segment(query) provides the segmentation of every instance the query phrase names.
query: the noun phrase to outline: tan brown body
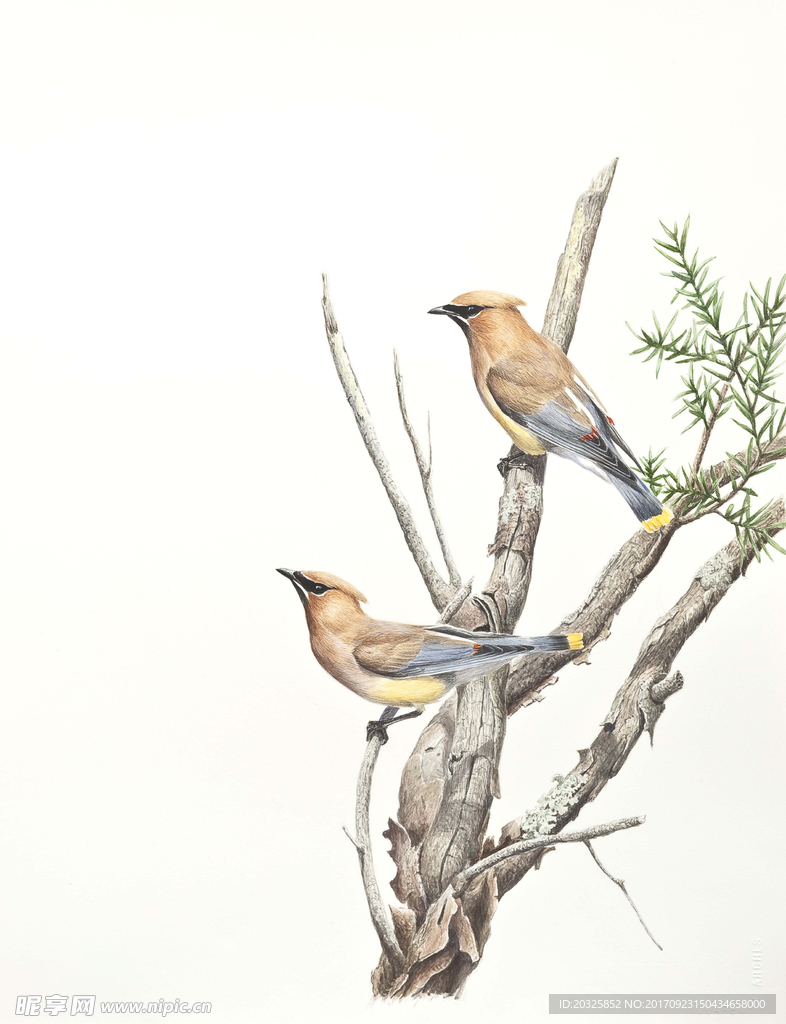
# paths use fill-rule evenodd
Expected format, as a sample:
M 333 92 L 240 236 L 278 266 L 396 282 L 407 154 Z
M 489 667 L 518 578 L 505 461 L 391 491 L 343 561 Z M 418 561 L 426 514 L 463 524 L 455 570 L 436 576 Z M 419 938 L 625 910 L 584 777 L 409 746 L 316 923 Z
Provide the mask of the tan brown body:
M 413 707 L 418 709 L 441 698 L 449 689 L 530 652 L 581 649 L 581 634 L 526 638 L 497 634 L 471 633 L 445 625 L 419 626 L 373 619 L 360 606 L 366 598 L 352 585 L 329 573 L 280 570 L 293 583 L 304 606 L 312 651 L 319 664 L 340 683 L 367 700 L 392 708 Z
M 384 672 L 407 663 L 416 656 L 423 643 L 422 627 L 374 620 L 364 612 L 355 598 L 339 590 L 328 591 L 321 600 L 308 602 L 306 613 L 311 647 L 317 661 L 329 674 L 358 695 L 370 701 L 396 707 L 416 706 L 438 700 L 446 691 L 447 685 L 435 677 L 425 676 L 400 679 L 390 679 L 371 668 L 375 664 Z M 323 573 L 305 573 L 309 577 L 325 578 Z
M 462 329 L 468 341 L 473 378 L 483 403 L 520 449 L 533 456 L 553 452 L 574 461 L 614 484 L 650 533 L 671 520 L 672 516 L 621 458 L 618 447 L 636 463 L 635 457 L 618 433 L 600 400 L 563 351 L 529 325 L 517 307 L 526 303 L 514 296 L 492 291 L 474 291 L 461 294 L 447 304 L 429 311 L 449 315 Z

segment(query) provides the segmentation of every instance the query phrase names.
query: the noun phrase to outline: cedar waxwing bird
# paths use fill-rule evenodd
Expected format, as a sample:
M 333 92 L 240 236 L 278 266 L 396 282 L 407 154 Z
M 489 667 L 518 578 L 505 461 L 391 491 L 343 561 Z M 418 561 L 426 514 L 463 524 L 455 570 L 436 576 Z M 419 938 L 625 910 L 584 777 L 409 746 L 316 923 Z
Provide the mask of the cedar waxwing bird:
M 386 742 L 386 728 L 394 719 L 398 722 L 423 714 L 425 704 L 437 701 L 456 685 L 468 682 L 525 654 L 554 651 L 582 650 L 582 633 L 525 638 L 500 634 L 472 632 L 446 625 L 418 626 L 372 619 L 360 606 L 367 599 L 354 586 L 329 573 L 278 569 L 279 573 L 290 579 L 304 607 L 312 651 L 319 664 L 338 681 L 363 698 L 385 706 L 380 719 L 368 724 L 367 737 L 379 732 Z M 399 709 L 409 707 L 416 709 L 395 719 Z
M 429 314 L 445 314 L 460 326 L 468 341 L 473 377 L 484 404 L 521 451 L 535 456 L 548 452 L 570 459 L 614 485 L 647 531 L 652 533 L 673 519 L 671 511 L 660 502 L 622 459 L 620 448 L 641 471 L 641 465 L 618 432 L 613 421 L 587 382 L 557 345 L 532 329 L 516 307 L 527 304 L 514 296 L 492 291 L 473 291 L 458 296 L 448 304 L 430 309 Z

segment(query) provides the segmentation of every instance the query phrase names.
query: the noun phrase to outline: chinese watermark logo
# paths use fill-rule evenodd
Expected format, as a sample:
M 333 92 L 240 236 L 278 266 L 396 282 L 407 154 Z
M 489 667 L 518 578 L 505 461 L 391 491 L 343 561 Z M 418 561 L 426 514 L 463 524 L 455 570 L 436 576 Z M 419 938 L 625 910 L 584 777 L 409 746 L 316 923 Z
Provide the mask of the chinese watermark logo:
M 96 1005 L 96 995 L 77 995 L 69 996 L 54 994 L 49 996 L 33 995 L 22 995 L 17 997 L 15 1014 L 19 1016 L 37 1017 L 46 1014 L 52 1016 L 68 1013 L 70 1000 L 70 1016 L 93 1016 Z M 177 999 L 173 1001 L 160 999 L 154 1002 L 134 1001 L 115 1001 L 98 1003 L 101 1013 L 148 1013 L 159 1014 L 164 1017 L 171 1013 L 191 1013 L 195 1014 L 210 1013 L 213 1005 L 209 1002 L 188 1003 Z

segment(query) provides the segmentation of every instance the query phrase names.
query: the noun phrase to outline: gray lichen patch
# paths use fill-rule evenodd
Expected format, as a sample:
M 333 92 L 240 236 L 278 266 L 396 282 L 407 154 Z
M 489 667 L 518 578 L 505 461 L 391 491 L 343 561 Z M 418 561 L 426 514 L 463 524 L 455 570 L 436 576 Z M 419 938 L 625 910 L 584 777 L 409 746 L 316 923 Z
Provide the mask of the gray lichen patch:
M 717 590 L 726 591 L 734 580 L 734 571 L 735 563 L 727 556 L 726 551 L 722 550 L 706 561 L 697 572 L 696 577 L 705 591 Z
M 550 833 L 557 824 L 559 818 L 564 816 L 570 807 L 578 802 L 579 798 L 578 794 L 585 780 L 584 776 L 572 773 L 564 777 L 559 775 L 554 776 L 554 786 L 539 798 L 536 809 L 527 813 L 521 826 L 521 839 L 527 839 Z

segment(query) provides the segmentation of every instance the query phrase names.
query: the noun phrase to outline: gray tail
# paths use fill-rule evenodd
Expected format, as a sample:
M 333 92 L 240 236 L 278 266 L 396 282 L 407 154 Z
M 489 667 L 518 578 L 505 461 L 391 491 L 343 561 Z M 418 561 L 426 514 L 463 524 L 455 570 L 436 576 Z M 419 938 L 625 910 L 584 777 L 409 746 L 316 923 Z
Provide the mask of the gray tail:
M 533 652 L 555 652 L 571 650 L 581 650 L 583 646 L 583 633 L 575 633 L 528 638 L 513 638 L 520 639 L 522 644 L 527 644 Z
M 581 650 L 583 646 L 583 637 L 581 633 L 572 633 L 565 635 L 552 635 L 528 638 L 515 636 L 496 636 L 493 641 L 486 641 L 477 653 L 483 655 L 490 655 L 508 653 L 512 656 L 516 654 L 555 652 L 574 650 Z
M 647 486 L 630 470 L 630 475 L 625 477 L 609 474 L 609 479 L 648 532 L 652 532 L 671 521 L 673 515 L 668 508 L 654 496 Z

